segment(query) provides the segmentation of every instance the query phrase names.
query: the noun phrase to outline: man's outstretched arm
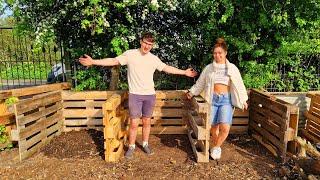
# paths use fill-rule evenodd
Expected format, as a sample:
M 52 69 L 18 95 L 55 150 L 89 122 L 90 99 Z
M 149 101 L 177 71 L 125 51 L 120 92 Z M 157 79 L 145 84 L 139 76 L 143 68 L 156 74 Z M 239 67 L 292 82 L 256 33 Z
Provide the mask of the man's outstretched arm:
M 187 70 L 183 70 L 167 65 L 163 68 L 163 71 L 167 73 L 172 74 L 184 75 L 190 77 L 195 77 L 197 74 L 197 72 L 191 68 L 185 69 Z
M 89 56 L 85 54 L 84 57 L 79 58 L 79 62 L 84 66 L 89 66 L 93 65 L 102 66 L 115 66 L 120 64 L 118 60 L 115 58 L 107 58 L 99 60 L 95 60 L 93 59 Z

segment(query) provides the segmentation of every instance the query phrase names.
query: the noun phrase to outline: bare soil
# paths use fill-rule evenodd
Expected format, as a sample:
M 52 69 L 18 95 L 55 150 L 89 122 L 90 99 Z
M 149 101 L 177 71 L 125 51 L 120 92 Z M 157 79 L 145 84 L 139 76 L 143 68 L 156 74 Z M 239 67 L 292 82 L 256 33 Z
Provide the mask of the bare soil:
M 230 135 L 225 143 L 222 147 L 222 158 L 218 161 L 212 160 L 208 163 L 196 163 L 189 141 L 186 135 L 151 135 L 149 143 L 156 154 L 149 156 L 144 153 L 139 145 L 136 149 L 133 160 L 128 160 L 123 157 L 116 163 L 108 163 L 104 161 L 103 138 L 103 133 L 98 131 L 91 130 L 89 131 L 76 131 L 62 134 L 54 139 L 38 153 L 27 159 L 22 162 L 10 159 L 10 157 L 18 154 L 17 148 L 9 151 L 4 151 L 0 153 L 0 179 L 219 179 L 276 179 L 281 176 L 290 179 L 302 179 L 302 175 L 298 173 L 299 168 L 295 171 L 293 166 L 281 164 L 262 146 L 249 136 L 245 135 Z M 141 143 L 141 137 L 138 137 L 137 145 Z M 281 171 L 286 171 L 283 175 Z

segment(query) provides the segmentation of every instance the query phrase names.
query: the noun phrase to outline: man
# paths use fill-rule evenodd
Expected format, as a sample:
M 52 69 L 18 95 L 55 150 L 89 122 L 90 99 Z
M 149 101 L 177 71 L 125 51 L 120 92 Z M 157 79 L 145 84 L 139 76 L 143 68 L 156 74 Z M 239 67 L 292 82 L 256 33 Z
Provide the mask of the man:
M 130 119 L 129 138 L 129 146 L 128 150 L 125 154 L 126 158 L 132 159 L 135 148 L 135 142 L 140 118 L 142 117 L 142 122 L 143 126 L 142 130 L 143 142 L 142 146 L 145 153 L 152 155 L 153 153 L 148 143 L 151 125 L 151 118 L 152 116 L 156 98 L 155 93 L 153 77 L 155 70 L 167 72 L 165 73 L 184 75 L 192 78 L 198 74 L 191 68 L 185 70 L 181 70 L 165 64 L 156 56 L 150 52 L 154 44 L 154 36 L 150 33 L 144 33 L 140 40 L 140 48 L 128 50 L 118 57 L 112 58 L 107 58 L 100 60 L 93 60 L 90 56 L 86 55 L 82 58 L 79 58 L 80 63 L 85 66 L 97 65 L 106 66 L 127 65 L 129 69 L 127 73 L 129 89 L 129 115 Z

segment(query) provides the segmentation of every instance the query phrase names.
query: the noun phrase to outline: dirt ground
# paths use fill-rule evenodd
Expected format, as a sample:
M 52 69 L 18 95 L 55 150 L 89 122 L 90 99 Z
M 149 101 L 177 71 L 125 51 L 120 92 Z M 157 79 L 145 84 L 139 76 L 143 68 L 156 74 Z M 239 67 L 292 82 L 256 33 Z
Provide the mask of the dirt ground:
M 222 159 L 218 161 L 210 160 L 210 163 L 196 163 L 189 141 L 186 135 L 151 135 L 149 142 L 155 153 L 154 155 L 148 156 L 141 150 L 141 146 L 137 146 L 133 160 L 128 160 L 122 157 L 120 161 L 116 163 L 108 163 L 104 161 L 103 140 L 103 133 L 98 131 L 91 130 L 89 131 L 76 131 L 62 134 L 54 139 L 38 153 L 20 163 L 9 159 L 13 154 L 17 154 L 17 148 L 9 151 L 4 151 L 0 153 L 0 179 L 219 179 L 275 179 L 286 176 L 284 179 L 302 179 L 299 168 L 295 171 L 293 166 L 281 164 L 262 146 L 250 137 L 246 135 L 230 135 L 222 148 Z M 141 137 L 138 137 L 138 144 L 141 143 Z

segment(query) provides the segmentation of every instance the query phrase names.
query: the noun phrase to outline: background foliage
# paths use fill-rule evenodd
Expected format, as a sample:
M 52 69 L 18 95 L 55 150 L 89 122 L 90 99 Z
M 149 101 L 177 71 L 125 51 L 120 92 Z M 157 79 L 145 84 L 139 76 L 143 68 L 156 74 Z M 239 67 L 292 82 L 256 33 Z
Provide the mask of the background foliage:
M 34 32 L 34 39 L 39 42 L 62 41 L 68 49 L 71 63 L 86 52 L 95 58 L 114 57 L 131 48 L 139 47 L 139 34 L 144 31 L 150 31 L 157 35 L 157 45 L 153 52 L 168 64 L 184 69 L 191 66 L 200 71 L 212 61 L 211 48 L 216 38 L 224 36 L 229 46 L 228 59 L 240 68 L 247 87 L 263 88 L 273 84 L 278 90 L 293 91 L 305 91 L 312 88 L 320 89 L 319 74 L 320 44 L 320 0 L 297 1 L 285 0 L 281 1 L 267 0 L 247 0 L 243 1 L 233 0 L 186 0 L 182 1 L 174 0 L 114 0 L 110 1 L 98 0 L 61 1 L 47 0 L 30 1 L 32 0 L 16 1 L 9 0 L 5 2 L 14 10 L 14 15 L 18 20 L 18 26 L 21 32 Z M 93 89 L 104 89 L 109 86 L 101 85 L 110 82 L 111 74 L 109 68 L 97 68 L 87 69 L 77 66 L 82 71 L 78 71 L 78 90 Z M 169 76 L 163 73 L 156 73 L 154 78 L 158 89 L 184 89 L 193 84 L 194 80 L 183 77 Z M 120 68 L 118 88 L 127 88 L 125 67 Z

